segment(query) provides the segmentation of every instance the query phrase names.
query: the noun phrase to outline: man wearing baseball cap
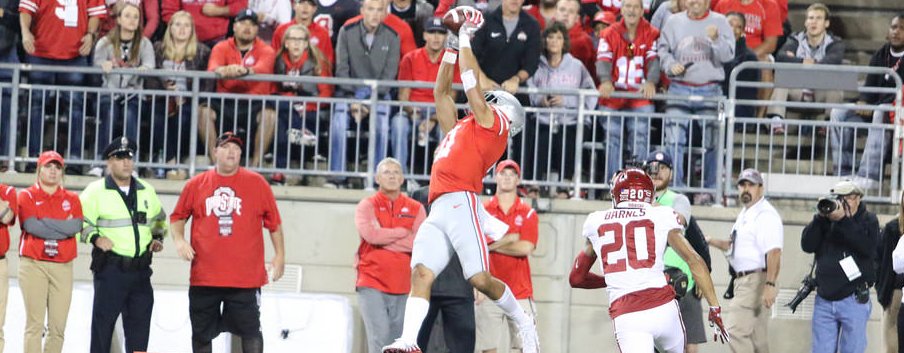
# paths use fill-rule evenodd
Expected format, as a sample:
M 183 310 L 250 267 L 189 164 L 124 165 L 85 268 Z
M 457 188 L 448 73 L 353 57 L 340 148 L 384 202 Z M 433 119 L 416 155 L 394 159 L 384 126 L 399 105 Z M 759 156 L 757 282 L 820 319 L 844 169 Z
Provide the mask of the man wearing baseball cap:
M 536 211 L 519 197 L 517 193 L 521 175 L 521 169 L 517 162 L 509 159 L 498 163 L 495 171 L 496 194 L 483 204 L 489 214 L 509 225 L 507 232 L 500 240 L 489 242 L 490 271 L 492 275 L 509 285 L 513 294 L 527 315 L 536 320 L 536 315 L 528 257 L 536 247 L 538 239 L 538 217 Z M 490 350 L 501 352 L 509 352 L 509 347 L 498 347 L 503 334 L 507 335 L 512 349 L 518 349 L 522 347 L 516 324 L 513 320 L 507 318 L 503 311 L 483 294 L 478 295 L 475 321 L 477 325 L 476 350 L 484 352 Z
M 743 170 L 738 177 L 737 185 L 740 196 L 739 200 L 743 207 L 734 224 L 729 240 L 719 239 L 707 239 L 709 244 L 726 252 L 730 267 L 734 272 L 733 282 L 734 286 L 733 297 L 725 296 L 729 299 L 725 315 L 727 328 L 733 335 L 730 345 L 733 352 L 756 352 L 768 350 L 768 323 L 772 307 L 775 303 L 778 290 L 777 283 L 780 268 L 783 243 L 783 225 L 780 215 L 764 197 L 764 179 L 757 169 L 748 168 Z
M 147 351 L 154 297 L 150 279 L 152 253 L 163 250 L 163 238 L 166 233 L 166 216 L 156 192 L 152 185 L 132 175 L 136 145 L 126 137 L 118 137 L 109 143 L 102 154 L 106 159 L 108 173 L 106 177 L 95 181 L 88 185 L 80 195 L 84 217 L 84 229 L 81 234 L 81 242 L 93 244 L 91 268 L 94 278 L 94 301 L 91 325 L 91 338 L 90 353 L 110 352 L 112 335 L 118 316 L 123 315 L 126 352 Z
M 264 261 L 264 246 L 262 226 L 269 230 L 275 255 L 270 264 L 272 281 L 280 280 L 284 270 L 285 253 L 281 219 L 272 190 L 267 182 L 261 175 L 240 166 L 244 144 L 241 138 L 227 131 L 217 139 L 215 168 L 199 174 L 186 183 L 170 218 L 174 244 L 180 257 L 192 262 L 189 293 L 189 315 L 192 327 L 192 346 L 194 352 L 210 352 L 212 340 L 225 330 L 241 337 L 243 353 L 258 353 L 264 351 L 260 322 L 260 288 L 269 281 Z M 190 233 L 190 243 L 185 240 L 185 226 L 189 218 L 193 218 Z
M 869 289 L 876 280 L 875 259 L 879 235 L 879 223 L 876 215 L 866 209 L 866 205 L 862 201 L 863 190 L 849 179 L 836 184 L 830 191 L 836 200 L 833 211 L 821 210 L 814 215 L 812 220 L 804 229 L 801 236 L 801 246 L 804 252 L 815 254 L 816 269 L 815 278 L 817 284 L 812 323 L 812 352 L 833 352 L 839 349 L 843 352 L 865 352 L 867 344 L 866 329 L 872 307 L 870 300 Z M 837 327 L 844 327 L 840 333 Z

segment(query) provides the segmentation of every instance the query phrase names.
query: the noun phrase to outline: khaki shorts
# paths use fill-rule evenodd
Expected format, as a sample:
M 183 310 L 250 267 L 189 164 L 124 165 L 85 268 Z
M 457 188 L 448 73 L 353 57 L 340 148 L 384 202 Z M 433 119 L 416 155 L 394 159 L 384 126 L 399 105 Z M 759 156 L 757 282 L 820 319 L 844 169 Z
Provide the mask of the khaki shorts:
M 494 301 L 487 298 L 475 307 L 476 335 L 476 343 L 475 347 L 477 352 L 485 350 L 497 349 L 498 352 L 504 352 L 509 351 L 503 347 L 509 347 L 512 349 L 520 349 L 522 346 L 518 331 L 517 324 L 512 320 L 507 318 L 504 312 L 496 305 Z M 522 299 L 517 301 L 530 319 L 536 321 L 536 312 L 534 303 L 532 299 Z

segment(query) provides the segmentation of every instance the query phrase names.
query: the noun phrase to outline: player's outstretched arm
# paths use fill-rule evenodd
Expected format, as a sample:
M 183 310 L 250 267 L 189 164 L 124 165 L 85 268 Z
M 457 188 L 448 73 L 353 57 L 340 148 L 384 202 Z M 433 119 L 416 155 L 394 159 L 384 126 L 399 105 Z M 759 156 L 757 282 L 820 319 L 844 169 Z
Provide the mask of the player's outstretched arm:
M 584 249 L 577 255 L 569 277 L 569 281 L 572 288 L 578 288 L 589 289 L 602 288 L 606 287 L 605 277 L 589 272 L 597 257 L 592 247 L 592 243 L 588 240 Z
M 466 18 L 459 30 L 459 67 L 461 74 L 461 80 L 468 101 L 469 107 L 473 113 L 478 124 L 486 128 L 492 127 L 494 123 L 494 116 L 487 103 L 484 97 L 484 93 L 481 87 L 479 77 L 481 73 L 476 57 L 471 49 L 470 40 L 477 31 L 483 24 L 483 18 L 480 12 L 475 9 L 473 13 L 469 12 L 465 14 Z
M 435 84 L 433 94 L 436 107 L 436 115 L 440 128 L 444 134 L 449 132 L 455 125 L 457 121 L 457 111 L 455 107 L 452 84 L 456 59 L 456 55 L 453 50 L 448 50 L 443 53 L 442 60 Z

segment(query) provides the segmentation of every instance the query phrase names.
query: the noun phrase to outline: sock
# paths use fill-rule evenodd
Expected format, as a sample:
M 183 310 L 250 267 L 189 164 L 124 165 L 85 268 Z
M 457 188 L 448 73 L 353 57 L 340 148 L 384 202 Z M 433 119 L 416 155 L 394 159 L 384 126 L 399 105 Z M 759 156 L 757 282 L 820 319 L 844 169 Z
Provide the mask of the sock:
M 406 302 L 402 334 L 401 339 L 407 342 L 416 342 L 423 321 L 427 314 L 429 307 L 429 301 L 423 298 L 409 296 Z
M 503 294 L 499 299 L 495 301 L 496 305 L 504 311 L 507 316 L 515 321 L 520 329 L 521 328 L 528 324 L 532 324 L 531 320 L 525 313 L 515 297 L 513 295 L 508 285 L 505 285 L 505 289 Z

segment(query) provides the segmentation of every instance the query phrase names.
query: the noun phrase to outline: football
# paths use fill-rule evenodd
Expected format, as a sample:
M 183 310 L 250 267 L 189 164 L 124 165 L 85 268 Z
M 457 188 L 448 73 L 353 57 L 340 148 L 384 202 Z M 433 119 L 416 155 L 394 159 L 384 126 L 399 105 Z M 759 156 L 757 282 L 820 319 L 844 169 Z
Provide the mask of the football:
M 465 15 L 463 10 L 456 8 L 454 8 L 449 10 L 443 18 L 443 24 L 446 28 L 454 33 L 458 33 L 459 29 L 465 20 Z

